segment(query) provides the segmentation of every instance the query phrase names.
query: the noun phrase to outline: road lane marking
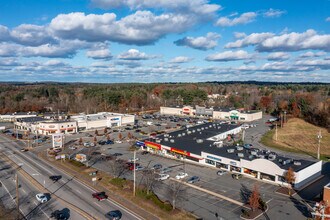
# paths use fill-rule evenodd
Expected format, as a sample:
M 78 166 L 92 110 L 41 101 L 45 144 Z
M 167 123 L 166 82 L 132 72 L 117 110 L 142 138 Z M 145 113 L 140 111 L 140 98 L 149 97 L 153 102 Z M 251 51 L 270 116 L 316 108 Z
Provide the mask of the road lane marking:
M 26 191 L 22 188 L 21 190 L 26 194 Z
M 77 192 L 81 194 L 83 194 L 78 190 L 76 189 Z
M 101 208 L 103 208 L 96 202 L 94 202 L 94 204 Z
M 15 155 L 10 155 L 21 161 L 23 165 L 24 168 L 25 165 L 29 167 L 37 173 L 38 173 L 39 176 L 40 173 L 38 171 L 28 164 L 27 163 L 23 163 L 23 160 L 19 158 Z

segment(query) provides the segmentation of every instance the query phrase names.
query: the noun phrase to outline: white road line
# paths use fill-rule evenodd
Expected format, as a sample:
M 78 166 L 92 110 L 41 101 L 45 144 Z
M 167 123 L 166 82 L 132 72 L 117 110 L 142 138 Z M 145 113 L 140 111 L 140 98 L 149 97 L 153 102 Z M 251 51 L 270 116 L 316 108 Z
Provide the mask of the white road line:
M 23 163 L 23 164 L 24 167 L 25 165 L 29 167 L 37 173 L 38 173 L 39 176 L 41 174 L 31 166 L 29 164 L 25 163 L 22 162 L 24 161 L 23 160 L 14 155 L 10 155 L 16 158 L 17 159 Z M 15 163 L 17 164 L 16 161 Z
M 47 218 L 47 219 L 51 219 L 50 218 L 46 212 L 45 213 L 41 207 L 39 207 L 39 211 L 40 209 Z
M 103 208 L 96 202 L 94 202 L 94 204 L 101 208 Z
M 81 194 L 83 194 L 78 190 L 76 189 L 77 192 Z
M 26 191 L 22 188 L 21 189 L 26 195 Z

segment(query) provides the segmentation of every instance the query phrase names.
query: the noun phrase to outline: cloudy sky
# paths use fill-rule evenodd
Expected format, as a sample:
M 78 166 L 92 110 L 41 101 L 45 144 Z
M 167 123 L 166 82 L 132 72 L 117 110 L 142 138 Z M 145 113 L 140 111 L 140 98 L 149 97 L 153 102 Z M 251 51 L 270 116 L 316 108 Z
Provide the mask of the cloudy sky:
M 18 0 L 12 1 L 0 0 L 0 81 L 53 81 L 110 83 L 115 82 L 183 82 L 245 80 L 298 82 L 305 81 L 330 82 L 330 0 L 220 0 L 216 1 L 206 0 Z

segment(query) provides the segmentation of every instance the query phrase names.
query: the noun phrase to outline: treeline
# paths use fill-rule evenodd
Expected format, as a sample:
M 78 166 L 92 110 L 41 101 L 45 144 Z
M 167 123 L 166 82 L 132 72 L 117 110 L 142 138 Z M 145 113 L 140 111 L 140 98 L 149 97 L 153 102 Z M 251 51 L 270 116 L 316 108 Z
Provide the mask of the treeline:
M 157 110 L 160 106 L 185 105 L 198 105 L 241 108 L 253 110 L 260 110 L 278 116 L 284 113 L 296 117 L 300 117 L 314 124 L 329 128 L 330 120 L 330 84 L 304 83 L 291 83 L 249 82 L 210 82 L 206 83 L 164 83 L 142 84 L 108 84 L 56 83 L 34 83 L 28 84 L 0 83 L 0 110 L 1 114 L 10 112 L 31 111 L 41 112 L 48 111 L 63 111 L 71 113 L 76 113 L 80 112 L 91 113 L 102 111 L 133 112 L 144 110 Z M 220 94 L 212 98 L 207 97 L 212 94 Z

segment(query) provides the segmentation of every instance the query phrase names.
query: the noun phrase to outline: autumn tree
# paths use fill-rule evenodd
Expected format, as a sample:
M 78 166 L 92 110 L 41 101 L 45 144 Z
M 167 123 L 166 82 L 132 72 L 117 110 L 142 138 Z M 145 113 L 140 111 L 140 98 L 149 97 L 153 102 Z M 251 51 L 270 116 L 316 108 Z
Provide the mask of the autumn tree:
M 121 133 L 118 134 L 118 139 L 121 140 L 122 140 L 123 137 Z
M 285 179 L 288 184 L 289 195 L 291 196 L 291 190 L 295 181 L 296 178 L 294 170 L 293 171 L 292 167 L 289 167 L 289 168 L 285 174 Z
M 110 134 L 107 134 L 106 138 L 109 142 L 110 138 Z
M 82 145 L 83 141 L 82 137 L 80 137 L 79 140 L 79 145 Z
M 181 182 L 174 181 L 169 184 L 167 188 L 167 194 L 171 200 L 173 209 L 173 211 L 176 207 L 177 203 L 185 199 L 186 199 L 186 188 L 185 188 L 183 183 Z
M 248 201 L 252 211 L 254 212 L 255 210 L 259 208 L 259 204 L 260 198 L 258 187 L 255 185 L 254 184 L 254 188 L 249 197 L 249 200 Z
M 105 127 L 104 130 L 104 134 L 107 134 L 108 130 L 107 132 L 107 127 Z
M 272 101 L 272 98 L 269 96 L 263 96 L 262 98 L 261 96 L 260 103 L 259 101 L 261 107 L 265 112 L 269 112 L 270 110 L 271 105 Z
M 127 135 L 128 139 L 131 139 L 132 137 L 132 135 L 129 131 Z
M 97 138 L 98 137 L 94 136 L 93 140 L 95 147 L 97 143 Z
M 98 136 L 99 134 L 98 135 L 98 130 L 95 130 L 95 135 Z

